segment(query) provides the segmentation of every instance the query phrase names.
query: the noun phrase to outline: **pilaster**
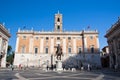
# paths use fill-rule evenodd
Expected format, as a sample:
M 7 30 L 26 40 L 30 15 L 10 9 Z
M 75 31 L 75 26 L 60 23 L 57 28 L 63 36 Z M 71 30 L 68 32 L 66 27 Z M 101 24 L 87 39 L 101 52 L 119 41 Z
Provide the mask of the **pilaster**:
M 18 48 L 19 42 L 19 36 L 17 36 L 16 43 L 15 53 L 16 52 L 18 52 Z
M 96 37 L 97 41 L 97 46 L 99 52 L 100 47 L 99 49 L 99 37 L 98 36 Z
M 4 54 L 5 53 L 3 58 L 2 59 L 1 63 L 1 67 L 6 67 L 6 59 L 7 53 L 8 43 L 9 42 L 5 41 L 5 45 L 3 49 L 4 52 L 5 50 Z
M 76 53 L 76 40 L 77 39 L 73 38 L 73 52 Z
M 0 37 L 0 53 L 2 49 L 1 50 L 2 46 L 2 37 Z
M 87 52 L 87 37 L 85 35 L 84 40 L 84 52 Z
M 66 53 L 66 38 L 64 36 L 63 41 L 63 54 Z
M 51 41 L 51 45 L 50 49 L 52 50 L 50 50 L 52 55 L 54 52 L 54 38 L 52 36 Z
M 33 38 L 34 37 L 30 37 L 29 42 L 29 53 L 32 53 L 33 47 L 33 41 L 34 43 Z
M 41 43 L 40 48 L 40 53 L 43 53 L 44 52 L 43 47 L 44 49 L 44 38 L 42 36 L 41 38 L 40 45 Z

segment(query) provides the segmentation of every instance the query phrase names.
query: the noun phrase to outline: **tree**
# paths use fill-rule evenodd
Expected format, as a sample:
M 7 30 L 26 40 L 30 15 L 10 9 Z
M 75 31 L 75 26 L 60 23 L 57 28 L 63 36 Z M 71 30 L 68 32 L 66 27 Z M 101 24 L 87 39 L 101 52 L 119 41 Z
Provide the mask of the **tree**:
M 7 65 L 6 63 L 7 66 L 11 64 L 13 64 L 14 58 L 14 51 L 12 51 L 12 47 L 9 45 L 8 44 L 7 55 L 7 59 L 6 57 Z
M 12 50 L 12 54 L 10 54 L 8 55 L 6 60 L 9 64 L 13 64 L 14 58 L 14 52 Z
M 7 55 L 8 55 L 12 53 L 12 47 L 9 45 L 8 44 Z

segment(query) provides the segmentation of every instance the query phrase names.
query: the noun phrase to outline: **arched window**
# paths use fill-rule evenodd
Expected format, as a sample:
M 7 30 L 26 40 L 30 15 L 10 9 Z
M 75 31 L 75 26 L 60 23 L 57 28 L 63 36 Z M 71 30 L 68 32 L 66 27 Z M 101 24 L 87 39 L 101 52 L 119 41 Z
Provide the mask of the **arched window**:
M 94 53 L 94 46 L 92 46 L 91 49 L 91 53 Z
M 60 22 L 60 18 L 58 18 L 57 21 Z

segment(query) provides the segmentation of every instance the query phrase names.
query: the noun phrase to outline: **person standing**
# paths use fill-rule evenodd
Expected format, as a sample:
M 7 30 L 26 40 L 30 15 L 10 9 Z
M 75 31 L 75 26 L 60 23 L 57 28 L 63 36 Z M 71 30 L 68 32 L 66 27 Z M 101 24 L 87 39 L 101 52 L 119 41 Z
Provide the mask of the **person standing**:
M 14 69 L 14 65 L 11 65 L 12 72 Z
M 90 71 L 90 64 L 88 64 L 88 71 Z

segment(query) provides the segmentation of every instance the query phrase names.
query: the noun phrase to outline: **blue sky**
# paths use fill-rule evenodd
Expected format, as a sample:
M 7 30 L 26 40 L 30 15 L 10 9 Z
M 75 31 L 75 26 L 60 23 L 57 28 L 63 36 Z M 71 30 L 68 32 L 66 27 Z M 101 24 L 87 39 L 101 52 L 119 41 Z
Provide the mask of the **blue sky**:
M 111 26 L 113 24 L 117 21 L 119 16 L 120 16 L 120 4 L 119 6 L 120 0 L 0 0 L 0 23 L 6 22 L 5 23 L 6 28 L 10 29 L 11 37 L 9 43 L 13 48 L 14 51 L 15 49 L 16 37 L 16 33 L 19 27 L 20 28 L 22 29 L 25 25 L 26 27 L 26 29 L 30 29 L 33 27 L 34 30 L 43 30 L 41 29 L 48 30 L 52 30 L 54 27 L 54 14 L 57 13 L 58 9 L 63 15 L 63 28 L 66 30 L 82 30 L 87 28 L 89 25 L 91 30 L 97 29 L 99 32 L 100 48 L 103 48 L 106 44 L 107 46 L 107 41 L 104 37 L 104 36 L 106 33 L 106 32 Z

